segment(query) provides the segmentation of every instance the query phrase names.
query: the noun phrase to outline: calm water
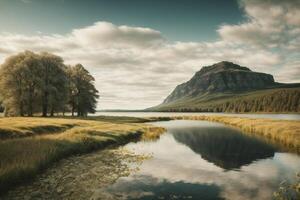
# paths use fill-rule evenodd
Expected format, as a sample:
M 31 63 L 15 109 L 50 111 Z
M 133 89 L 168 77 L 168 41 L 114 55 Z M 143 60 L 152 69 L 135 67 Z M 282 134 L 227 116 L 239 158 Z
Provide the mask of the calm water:
M 238 130 L 221 125 L 217 123 L 201 121 L 181 121 L 158 122 L 153 124 L 166 127 L 168 132 L 155 142 L 148 142 L 130 143 L 125 147 L 138 153 L 152 154 L 153 158 L 147 160 L 140 166 L 140 170 L 128 177 L 120 178 L 117 182 L 106 189 L 107 193 L 113 196 L 113 199 L 137 199 L 141 200 L 164 199 L 194 199 L 198 200 L 213 199 L 272 199 L 273 192 L 277 190 L 279 183 L 284 180 L 291 181 L 295 181 L 295 177 L 296 172 L 300 171 L 300 157 L 294 154 L 282 152 L 277 148 L 258 139 L 241 134 Z
M 259 118 L 280 119 L 287 120 L 300 120 L 300 114 L 243 114 L 223 113 L 201 113 L 181 112 L 98 112 L 93 115 L 98 115 L 117 116 L 122 116 L 141 117 L 150 117 L 169 116 L 181 116 L 208 115 L 215 115 L 234 116 L 242 117 Z

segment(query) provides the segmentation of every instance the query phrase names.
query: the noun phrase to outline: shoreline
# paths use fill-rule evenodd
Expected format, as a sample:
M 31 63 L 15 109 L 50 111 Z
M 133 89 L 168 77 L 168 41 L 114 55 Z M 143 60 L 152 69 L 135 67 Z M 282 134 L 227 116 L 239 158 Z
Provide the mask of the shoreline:
M 36 175 L 43 172 L 57 162 L 63 159 L 76 155 L 84 154 L 99 150 L 103 150 L 113 146 L 121 146 L 130 142 L 147 138 L 154 139 L 159 137 L 165 130 L 164 128 L 151 126 L 151 125 L 141 123 L 146 121 L 138 118 L 126 119 L 125 123 L 123 117 L 117 117 L 106 119 L 96 119 L 92 120 L 53 118 L 36 118 L 38 117 L 28 118 L 23 117 L 21 118 L 4 118 L 0 119 L 0 134 L 6 133 L 5 139 L 0 139 L 0 195 L 4 194 L 9 190 L 21 184 L 25 183 L 34 179 Z

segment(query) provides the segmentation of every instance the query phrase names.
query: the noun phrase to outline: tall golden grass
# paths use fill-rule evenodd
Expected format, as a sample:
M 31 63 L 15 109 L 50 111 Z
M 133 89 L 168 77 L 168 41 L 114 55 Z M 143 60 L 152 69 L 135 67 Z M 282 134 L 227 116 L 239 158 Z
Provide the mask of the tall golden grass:
M 5 139 L 30 136 L 46 133 L 55 133 L 63 131 L 72 127 L 77 126 L 84 124 L 85 124 L 84 121 L 61 120 L 59 120 L 52 118 L 31 118 L 14 117 L 10 118 L 0 118 L 0 139 Z
M 198 120 L 203 120 L 224 123 L 224 124 L 239 128 L 248 134 L 253 134 L 262 136 L 267 139 L 277 143 L 278 145 L 282 145 L 288 148 L 299 154 L 300 154 L 300 122 L 295 120 L 285 120 L 263 119 L 259 119 L 242 117 L 226 116 L 178 116 L 176 117 L 172 117 L 172 119 Z
M 0 120 L 1 134 L 5 133 L 6 129 L 11 138 L 0 139 L 0 192 L 5 192 L 12 186 L 30 179 L 54 162 L 71 155 L 88 152 L 106 147 L 109 145 L 118 145 L 126 143 L 134 139 L 139 139 L 142 135 L 156 137 L 165 131 L 163 128 L 153 127 L 151 125 L 134 123 L 115 123 L 91 120 L 59 119 L 31 118 L 4 118 Z M 45 127 L 56 127 L 61 132 L 55 133 L 52 132 L 52 128 L 48 129 Z M 36 127 L 43 127 L 43 135 L 40 135 L 40 129 Z M 119 121 L 116 117 L 113 121 Z M 47 130 L 51 133 L 47 135 Z

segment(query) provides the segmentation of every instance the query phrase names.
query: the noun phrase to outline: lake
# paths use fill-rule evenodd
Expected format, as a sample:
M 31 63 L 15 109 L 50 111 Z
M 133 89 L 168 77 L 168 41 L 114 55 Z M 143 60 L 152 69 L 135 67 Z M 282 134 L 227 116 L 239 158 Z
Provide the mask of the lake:
M 227 113 L 216 113 L 186 112 L 96 112 L 96 113 L 92 115 L 98 116 L 97 115 L 115 116 L 119 116 L 140 117 L 165 117 L 180 116 L 184 116 L 205 115 L 213 115 L 234 116 L 240 117 L 259 118 L 280 119 L 285 120 L 300 120 L 300 114 L 275 114 L 271 113 L 263 114 L 256 114 L 258 113 L 249 114 L 241 113 L 243 114 Z
M 115 183 L 105 189 L 105 193 L 113 199 L 132 199 L 141 200 L 164 199 L 239 199 L 245 200 L 248 199 L 272 199 L 273 192 L 277 190 L 281 181 L 293 182 L 296 178 L 296 173 L 300 171 L 300 157 L 295 154 L 282 151 L 281 149 L 257 138 L 252 137 L 242 133 L 237 129 L 231 128 L 218 123 L 202 121 L 198 121 L 174 120 L 176 121 L 158 122 L 152 124 L 166 128 L 167 132 L 160 137 L 157 141 L 132 143 L 125 146 L 125 148 L 138 154 L 151 154 L 152 158 L 145 161 L 141 164 L 138 171 L 127 177 L 122 177 Z

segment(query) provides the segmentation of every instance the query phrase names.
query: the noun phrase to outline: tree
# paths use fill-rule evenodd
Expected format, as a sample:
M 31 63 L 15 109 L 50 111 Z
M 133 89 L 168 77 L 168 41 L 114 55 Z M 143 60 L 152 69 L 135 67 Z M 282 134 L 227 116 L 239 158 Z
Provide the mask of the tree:
M 61 111 L 66 103 L 67 95 L 67 89 L 66 85 L 67 81 L 66 68 L 61 57 L 47 53 L 36 54 L 30 51 L 26 51 L 10 57 L 1 65 L 0 74 L 1 77 L 0 82 L 0 95 L 2 100 L 2 104 L 5 108 L 6 115 L 15 116 L 23 116 L 27 114 L 27 116 L 33 116 L 34 113 L 42 112 L 43 116 L 47 116 L 48 108 L 50 108 L 50 115 L 53 116 L 55 112 Z
M 37 110 L 37 106 L 38 102 L 37 99 L 39 95 L 39 90 L 41 83 L 41 77 L 40 75 L 42 74 L 41 67 L 41 63 L 39 57 L 39 55 L 28 51 L 25 56 L 21 63 L 21 67 L 20 68 L 22 74 L 23 89 L 23 93 L 25 112 L 26 112 L 28 116 L 32 116 L 36 108 Z
M 46 117 L 50 107 L 50 115 L 53 116 L 55 111 L 62 110 L 67 98 L 67 79 L 66 68 L 61 57 L 45 52 L 40 55 L 42 66 L 42 75 L 41 73 L 42 80 L 41 89 L 40 87 L 42 98 L 41 97 L 42 105 L 42 116 Z
M 33 52 L 25 51 L 27 52 L 20 53 L 16 55 L 12 56 L 5 60 L 4 64 L 2 64 L 0 71 L 0 77 L 1 75 L 0 84 L 0 88 L 1 96 L 3 103 L 4 108 L 5 106 L 5 115 L 17 115 L 24 116 L 25 110 L 25 106 L 24 83 L 24 61 L 26 57 L 31 55 Z
M 73 116 L 75 111 L 77 112 L 77 116 L 87 116 L 88 113 L 95 113 L 96 109 L 97 99 L 99 98 L 98 91 L 95 87 L 94 84 L 95 79 L 93 77 L 81 64 L 78 64 L 73 67 L 69 67 L 68 71 L 68 75 L 70 80 L 69 85 L 69 103 L 71 107 L 72 116 Z

